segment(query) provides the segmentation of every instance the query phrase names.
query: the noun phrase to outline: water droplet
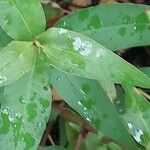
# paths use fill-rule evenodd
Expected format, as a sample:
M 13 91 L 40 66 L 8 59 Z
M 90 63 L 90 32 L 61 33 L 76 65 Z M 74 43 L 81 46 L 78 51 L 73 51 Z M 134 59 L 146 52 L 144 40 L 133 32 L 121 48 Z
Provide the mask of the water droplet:
M 98 49 L 96 53 L 95 57 L 99 58 L 106 55 L 106 53 L 104 49 Z
M 135 130 L 135 135 L 133 136 L 134 138 L 137 142 L 141 142 L 141 135 L 143 135 L 144 134 L 142 130 L 140 129 L 136 131 Z
M 8 20 L 5 20 L 5 24 L 9 23 L 8 22 Z
M 3 109 L 0 111 L 4 114 L 8 115 L 9 114 L 7 109 Z
M 123 113 L 123 109 L 119 108 L 119 110 L 117 110 L 121 113 Z
M 133 126 L 133 123 L 129 122 L 127 124 L 130 130 Z
M 19 102 L 23 104 L 27 101 L 26 100 L 24 96 L 20 96 L 19 98 Z
M 129 24 L 131 21 L 131 17 L 129 15 L 125 15 L 125 17 L 123 14 L 123 23 L 125 24 Z
M 75 37 L 73 44 L 74 49 L 80 53 L 81 55 L 85 56 L 89 55 L 92 51 L 92 44 L 88 41 L 82 41 L 79 37 Z
M 61 77 L 59 76 L 56 78 L 59 82 L 61 79 Z
M 134 26 L 135 31 L 136 30 L 136 26 Z
M 37 123 L 37 126 L 40 127 L 42 126 L 42 123 Z
M 83 115 L 87 115 L 87 112 L 84 111 L 83 113 L 85 114 Z
M 8 116 L 9 121 L 11 122 L 15 121 L 13 120 L 15 119 L 10 116 Z
M 59 31 L 59 35 L 66 33 L 67 33 L 67 30 L 62 28 L 60 28 Z
M 66 26 L 66 22 L 64 20 L 63 25 L 64 28 Z
M 5 20 L 5 24 L 11 25 L 12 21 L 12 18 L 11 13 L 7 13 L 7 14 L 4 19 Z
M 15 113 L 17 114 L 15 115 L 18 119 L 19 118 L 23 116 L 19 113 Z
M 81 87 L 83 92 L 86 93 L 90 92 L 90 86 L 87 84 L 83 84 Z
M 20 70 L 23 75 L 24 73 L 26 72 L 22 69 Z
M 5 76 L 1 76 L 0 74 L 0 84 L 2 84 L 6 82 L 7 81 L 7 77 Z
M 89 110 L 85 107 L 84 107 L 84 111 Z
M 81 106 L 83 106 L 81 102 L 79 101 L 78 100 L 78 105 Z
M 91 119 L 87 117 L 86 116 L 86 120 L 90 122 L 91 122 Z
M 120 101 L 118 100 L 117 99 L 116 104 L 120 104 Z
M 86 93 L 82 90 L 81 89 L 81 93 L 85 94 Z

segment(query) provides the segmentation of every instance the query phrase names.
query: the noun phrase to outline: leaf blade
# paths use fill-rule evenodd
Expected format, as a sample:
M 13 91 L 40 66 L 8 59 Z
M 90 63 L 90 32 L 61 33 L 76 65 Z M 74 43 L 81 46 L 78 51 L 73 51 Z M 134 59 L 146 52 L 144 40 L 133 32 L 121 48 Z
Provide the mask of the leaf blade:
M 111 4 L 99 5 L 95 7 L 92 7 L 84 9 L 73 14 L 65 17 L 59 21 L 55 26 L 64 28 L 84 34 L 95 40 L 102 45 L 114 51 L 120 49 L 139 46 L 148 45 L 150 44 L 149 39 L 150 32 L 149 27 L 150 21 L 148 18 L 147 12 L 150 8 L 150 7 L 145 5 L 127 4 L 120 4 L 116 3 L 118 4 Z
M 129 80 L 133 80 L 133 84 L 137 86 L 140 86 L 144 88 L 149 88 L 150 86 L 150 80 L 148 77 L 133 66 L 125 61 L 115 54 L 91 39 L 83 35 L 67 30 L 63 29 L 63 33 L 62 34 L 62 29 L 57 28 L 53 28 L 49 30 L 48 30 L 37 37 L 41 44 L 42 49 L 49 59 L 51 65 L 57 68 L 62 71 L 70 73 L 75 75 L 84 77 L 97 80 L 112 100 L 115 96 L 114 82 L 115 83 L 119 83 L 120 85 L 123 81 L 126 74 L 130 74 L 131 79 Z M 141 82 L 140 78 L 144 79 Z M 107 79 L 104 77 L 107 76 Z
M 114 107 L 111 103 L 108 98 L 104 93 L 102 89 L 99 84 L 95 81 L 80 77 L 76 77 L 76 76 L 61 72 L 58 70 L 53 68 L 52 71 L 52 77 L 51 81 L 53 85 L 57 90 L 61 97 L 74 109 L 98 131 L 98 135 L 103 133 L 104 135 L 109 137 L 118 142 L 126 147 L 131 148 L 135 146 L 133 141 L 127 131 L 120 118 L 119 118 L 117 113 Z
M 149 128 L 150 124 L 150 118 L 148 114 L 150 113 L 149 109 L 149 105 L 150 106 L 148 102 L 142 94 L 135 88 L 130 88 L 126 86 L 125 91 L 126 95 L 125 96 L 126 110 L 127 110 L 125 114 L 123 116 L 124 119 L 128 125 L 131 132 L 131 133 L 136 141 L 144 146 L 147 146 L 149 142 L 150 136 Z M 131 108 L 133 105 L 135 108 L 136 109 Z M 137 111 L 133 113 L 135 114 L 130 113 L 134 111 Z M 129 106 L 129 102 L 130 100 L 130 104 Z M 131 127 L 132 125 L 133 127 L 133 128 Z M 130 92 L 133 91 L 132 93 Z M 129 91 L 130 90 L 132 91 Z
M 11 1 L 7 0 L 2 0 L 0 3 L 1 10 L 0 11 L 0 25 L 3 29 L 8 35 L 16 40 L 31 40 L 32 38 L 45 30 L 46 23 L 45 22 L 44 11 L 43 13 L 42 7 L 39 1 L 37 0 L 23 1 L 15 0 Z M 32 19 L 31 17 L 32 14 Z
M 5 149 L 11 148 L 14 149 L 35 149 L 37 148 L 44 130 L 50 114 L 51 98 L 51 91 L 48 85 L 49 85 L 48 81 L 49 79 L 47 74 L 43 68 L 41 68 L 44 64 L 43 59 L 38 57 L 40 56 L 35 55 L 31 70 L 19 79 L 11 84 L 7 86 L 4 88 L 0 88 L 0 98 L 1 96 L 0 103 L 1 103 L 0 122 L 0 145 Z
M 33 62 L 33 58 L 35 53 L 35 47 L 32 42 L 24 42 L 14 41 L 9 44 L 8 45 L 7 47 L 3 48 L 0 52 L 0 87 L 7 85 L 14 81 L 26 73 L 30 70 Z

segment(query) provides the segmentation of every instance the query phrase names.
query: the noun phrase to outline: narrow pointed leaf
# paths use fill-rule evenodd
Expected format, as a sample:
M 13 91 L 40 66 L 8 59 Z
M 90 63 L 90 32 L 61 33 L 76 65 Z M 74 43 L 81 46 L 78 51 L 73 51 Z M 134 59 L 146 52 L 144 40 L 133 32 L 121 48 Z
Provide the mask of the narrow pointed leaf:
M 9 37 L 4 30 L 0 27 L 0 48 L 4 47 L 13 40 L 12 39 L 12 38 Z
M 0 3 L 0 25 L 7 34 L 11 37 L 16 40 L 26 40 L 28 41 L 32 39 L 32 38 L 45 30 L 45 19 L 43 10 L 39 0 L 1 0 Z
M 8 46 L 4 48 L 0 51 L 0 87 L 7 85 L 14 81 L 30 70 L 32 66 L 34 54 L 35 54 L 35 47 L 32 42 L 25 42 L 13 41 L 12 43 L 8 44 Z
M 98 130 L 98 135 L 103 133 L 105 137 L 106 136 L 107 136 L 111 138 L 125 147 L 129 149 L 136 149 L 135 146 L 134 142 L 131 137 L 119 116 L 115 108 L 106 95 L 100 86 L 96 81 L 74 76 L 75 75 L 70 75 L 66 73 L 60 72 L 60 71 L 53 68 L 52 73 L 52 81 L 51 81 L 53 85 L 57 90 L 61 97 L 75 110 L 87 121 L 94 127 Z
M 142 95 L 139 90 L 130 84 L 127 84 L 123 85 L 125 92 L 125 100 L 123 108 L 125 110 L 124 113 L 121 114 L 122 117 L 125 121 L 128 126 L 129 129 L 134 139 L 139 143 L 148 148 L 148 146 L 150 143 L 150 129 L 149 131 L 150 123 L 150 115 L 149 117 L 150 111 L 150 105 L 146 98 Z
M 60 20 L 56 25 L 57 27 L 61 27 L 74 31 L 84 34 L 95 40 L 102 45 L 112 50 L 116 50 L 126 48 L 133 47 L 137 46 L 150 45 L 150 20 L 148 17 L 148 11 L 150 10 L 150 6 L 145 5 L 129 4 L 121 4 L 116 3 L 112 4 L 108 4 L 91 7 L 78 11 L 71 15 L 69 15 Z
M 51 92 L 49 86 L 48 76 L 44 69 L 44 61 L 37 55 L 35 55 L 31 70 L 16 81 L 9 85 L 4 87 L 0 88 L 0 107 L 1 105 L 0 112 L 0 146 L 4 149 L 11 149 L 18 150 L 23 149 L 27 150 L 32 149 L 37 149 L 41 138 L 45 128 L 45 126 L 49 118 L 50 113 L 51 97 Z
M 133 66 L 106 48 L 102 46 L 93 40 L 83 35 L 68 30 L 56 28 L 51 28 L 53 29 L 48 30 L 40 35 L 38 37 L 39 42 L 40 41 L 42 49 L 49 59 L 51 65 L 59 69 L 59 70 L 80 76 L 92 79 L 98 80 L 98 81 L 103 88 L 107 93 L 112 100 L 115 96 L 115 90 L 113 84 L 117 83 L 121 84 L 124 79 L 125 74 L 129 74 L 134 85 L 139 86 L 145 88 L 149 88 L 150 86 L 150 78 L 149 78 Z

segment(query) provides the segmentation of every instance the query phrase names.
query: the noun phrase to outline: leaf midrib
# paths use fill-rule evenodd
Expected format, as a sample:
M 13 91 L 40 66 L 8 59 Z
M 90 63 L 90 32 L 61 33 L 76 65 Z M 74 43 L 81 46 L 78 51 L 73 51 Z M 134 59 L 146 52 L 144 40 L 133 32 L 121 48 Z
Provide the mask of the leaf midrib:
M 21 13 L 15 2 L 14 1 L 14 5 L 18 13 L 22 19 L 29 32 L 31 35 L 32 37 L 33 35 L 29 25 L 26 21 L 24 17 Z
M 22 122 L 20 127 L 20 129 L 22 125 L 23 127 L 23 122 L 25 115 L 26 108 L 29 100 L 30 91 L 31 89 L 32 79 L 34 72 L 35 64 L 37 56 L 37 54 L 35 50 L 34 49 L 34 53 L 33 64 L 31 69 L 31 73 L 29 79 L 28 83 L 29 81 L 28 85 L 28 89 L 27 90 L 25 100 L 26 98 L 26 102 L 24 106 L 23 114 L 22 121 L 20 122 Z M 18 137 L 19 137 L 21 133 L 20 131 Z M 17 149 L 19 150 L 18 147 L 17 145 Z M 17 140 L 17 144 L 18 146 L 18 142 Z

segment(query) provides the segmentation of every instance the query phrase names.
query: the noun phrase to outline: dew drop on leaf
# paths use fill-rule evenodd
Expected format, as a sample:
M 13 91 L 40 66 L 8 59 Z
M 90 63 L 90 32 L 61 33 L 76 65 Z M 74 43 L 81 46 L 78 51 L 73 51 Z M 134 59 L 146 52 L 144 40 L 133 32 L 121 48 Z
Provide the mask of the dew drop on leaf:
M 67 30 L 62 28 L 60 28 L 59 31 L 59 35 L 66 33 L 67 33 Z
M 133 123 L 129 122 L 127 124 L 130 130 L 133 126 Z
M 9 114 L 8 118 L 10 122 L 13 122 L 14 121 L 14 117 L 13 119 Z
M 5 76 L 1 76 L 0 74 L 0 84 L 2 84 L 6 82 L 7 81 L 7 77 Z
M 140 129 L 138 130 L 136 130 L 134 136 L 133 135 L 134 139 L 138 142 L 141 142 L 141 136 L 144 134 L 142 130 Z
M 61 77 L 59 76 L 56 78 L 59 82 L 61 79 Z
M 90 122 L 91 122 L 91 119 L 87 117 L 86 116 L 86 120 Z
M 83 106 L 81 102 L 79 101 L 78 100 L 78 105 L 81 106 Z
M 40 127 L 42 126 L 42 123 L 37 123 L 37 126 Z

